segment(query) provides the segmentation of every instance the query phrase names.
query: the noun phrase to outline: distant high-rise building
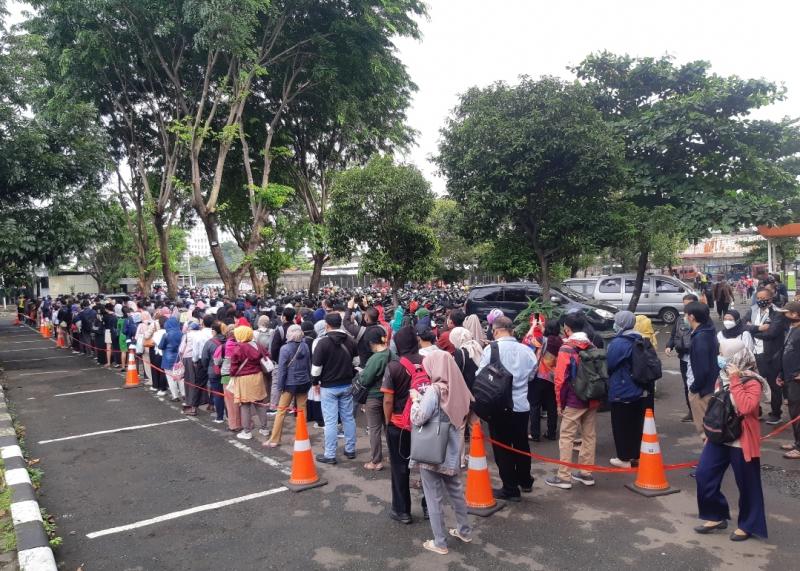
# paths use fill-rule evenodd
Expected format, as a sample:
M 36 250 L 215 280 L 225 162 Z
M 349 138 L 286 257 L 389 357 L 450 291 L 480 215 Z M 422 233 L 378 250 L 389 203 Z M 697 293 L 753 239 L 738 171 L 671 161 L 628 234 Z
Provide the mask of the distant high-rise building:
M 191 230 L 187 238 L 187 247 L 191 256 L 200 257 L 210 257 L 210 247 L 206 232 L 202 224 L 198 223 Z

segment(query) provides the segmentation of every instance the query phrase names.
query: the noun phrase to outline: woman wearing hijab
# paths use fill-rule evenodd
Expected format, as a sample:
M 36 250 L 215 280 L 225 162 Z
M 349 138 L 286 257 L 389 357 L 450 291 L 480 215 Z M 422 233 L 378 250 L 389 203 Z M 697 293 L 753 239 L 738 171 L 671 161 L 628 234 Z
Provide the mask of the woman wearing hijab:
M 493 308 L 487 315 L 487 330 L 486 335 L 489 340 L 493 340 L 493 324 L 495 320 L 499 317 L 503 317 L 504 313 L 499 308 Z
M 200 331 L 200 327 L 195 318 L 190 318 L 186 327 L 186 334 L 183 339 L 179 352 L 184 368 L 184 383 L 183 381 L 185 402 L 183 408 L 183 414 L 191 416 L 196 416 L 197 412 L 197 403 L 200 399 L 200 390 L 198 383 L 196 366 L 194 360 L 194 350 Z
M 231 377 L 231 361 L 230 356 L 233 352 L 236 345 L 236 341 L 234 335 L 234 329 L 233 320 L 230 318 L 230 323 L 226 324 L 225 339 L 220 355 L 222 357 L 220 365 L 221 371 L 221 379 L 223 387 L 225 409 L 227 414 L 228 424 L 229 431 L 238 432 L 242 429 L 240 409 L 240 406 L 235 403 L 234 392 L 234 383 Z
M 396 334 L 402 326 L 404 315 L 404 311 L 402 307 L 398 306 L 395 310 L 391 325 L 392 332 Z
M 262 355 L 253 339 L 253 331 L 251 327 L 244 325 L 240 325 L 234 328 L 234 337 L 236 342 L 231 351 L 230 358 L 230 373 L 233 384 L 234 404 L 239 405 L 241 414 L 242 430 L 237 434 L 237 438 L 245 440 L 252 439 L 253 417 L 258 416 L 260 423 L 259 433 L 264 436 L 270 436 L 267 428 L 266 403 L 267 395 L 260 364 Z
M 270 440 L 264 443 L 265 446 L 276 447 L 280 445 L 283 422 L 292 400 L 296 400 L 296 407 L 305 414 L 308 393 L 311 387 L 310 368 L 311 353 L 307 343 L 305 343 L 302 329 L 299 325 L 293 324 L 286 331 L 286 342 L 280 349 L 274 384 L 280 395 L 277 412 L 274 422 Z
M 167 320 L 162 316 L 158 321 L 153 321 L 156 325 L 150 338 L 150 345 L 145 345 L 144 354 L 148 356 L 145 367 L 149 367 L 151 371 L 152 384 L 157 396 L 161 397 L 166 395 L 168 390 L 167 378 L 163 367 L 162 358 L 163 353 L 159 347 L 161 339 L 165 336 L 165 329 L 159 323 L 163 323 Z
M 424 549 L 443 555 L 448 553 L 447 542 L 448 531 L 445 526 L 443 508 L 446 495 L 456 515 L 458 527 L 449 530 L 449 534 L 468 544 L 472 539 L 472 530 L 467 513 L 460 467 L 461 451 L 464 441 L 464 431 L 473 398 L 455 361 L 447 352 L 439 351 L 424 358 L 423 366 L 433 382 L 423 395 L 412 389 L 410 395 L 412 402 L 410 419 L 413 426 L 420 427 L 436 417 L 441 422 L 449 422 L 449 433 L 444 462 L 434 465 L 410 461 L 411 466 L 419 465 L 424 492 L 428 505 L 429 520 L 435 539 L 423 542 Z
M 537 364 L 535 377 L 528 382 L 528 401 L 530 405 L 530 440 L 538 443 L 541 439 L 541 413 L 543 408 L 547 415 L 547 431 L 545 437 L 549 440 L 557 440 L 557 426 L 558 416 L 554 381 L 555 365 L 562 342 L 560 335 L 560 321 L 556 318 L 551 318 L 546 321 L 540 346 L 536 349 L 537 355 Z
M 464 322 L 464 327 L 469 331 L 473 338 L 483 349 L 488 343 L 485 332 L 477 315 L 473 314 L 468 316 L 467 316 Z
M 475 375 L 479 366 L 482 355 L 482 348 L 478 342 L 474 340 L 469 330 L 463 327 L 455 327 L 449 331 L 449 339 L 455 348 L 454 359 L 463 376 L 468 388 L 471 390 L 475 379 Z
M 634 329 L 636 318 L 631 311 L 620 311 L 615 315 L 614 330 L 618 333 L 610 342 L 607 350 L 608 382 L 608 402 L 610 407 L 612 430 L 617 456 L 610 460 L 610 464 L 617 467 L 628 468 L 638 464 L 644 420 L 646 390 L 634 381 L 632 375 L 632 359 L 634 344 L 641 334 Z
M 717 335 L 718 340 L 721 344 L 725 339 L 739 339 L 744 345 L 748 349 L 753 353 L 755 347 L 753 338 L 750 332 L 745 329 L 745 324 L 742 319 L 740 314 L 737 310 L 729 309 L 724 313 L 722 325 L 723 329 Z
M 706 440 L 696 471 L 697 498 L 699 517 L 705 523 L 693 529 L 700 534 L 707 534 L 719 529 L 727 529 L 727 520 L 731 518 L 727 500 L 721 491 L 721 483 L 729 465 L 732 469 L 740 496 L 739 501 L 738 528 L 730 535 L 730 541 L 744 541 L 755 535 L 767 539 L 767 531 L 760 465 L 760 431 L 759 416 L 760 402 L 767 389 L 766 381 L 754 371 L 756 367 L 755 357 L 740 339 L 724 339 L 720 344 L 718 360 L 720 371 L 717 387 L 728 387 L 735 410 L 742 418 L 742 433 L 740 438 L 730 443 L 720 445 Z
M 165 333 L 159 344 L 159 348 L 162 353 L 162 367 L 165 372 L 170 392 L 172 396 L 171 402 L 179 402 L 184 392 L 184 386 L 181 379 L 178 379 L 173 375 L 172 370 L 178 359 L 178 353 L 182 342 L 183 336 L 178 318 L 171 317 L 166 320 L 164 327 Z

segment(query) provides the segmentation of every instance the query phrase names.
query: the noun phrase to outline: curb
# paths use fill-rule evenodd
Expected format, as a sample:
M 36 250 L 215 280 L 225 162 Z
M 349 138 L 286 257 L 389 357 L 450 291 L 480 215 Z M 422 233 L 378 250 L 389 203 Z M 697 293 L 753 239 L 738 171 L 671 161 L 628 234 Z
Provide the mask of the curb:
M 5 481 L 11 492 L 11 516 L 17 539 L 18 560 L 21 571 L 57 571 L 57 565 L 42 521 L 40 508 L 28 474 L 26 462 L 23 457 L 12 421 L 7 409 L 5 395 L 0 385 L 0 451 L 5 467 Z

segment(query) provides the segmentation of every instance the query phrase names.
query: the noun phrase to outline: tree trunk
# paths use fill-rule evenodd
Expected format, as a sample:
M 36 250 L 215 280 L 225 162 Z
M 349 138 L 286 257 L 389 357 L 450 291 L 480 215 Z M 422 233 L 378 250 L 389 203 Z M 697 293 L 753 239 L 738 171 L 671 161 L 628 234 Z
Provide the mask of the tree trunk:
M 539 274 L 537 277 L 541 290 L 542 300 L 544 301 L 549 299 L 550 291 L 549 260 L 542 250 L 535 250 L 539 266 Z
M 167 286 L 168 296 L 173 299 L 176 299 L 178 295 L 177 278 L 177 274 L 172 270 L 169 258 L 169 228 L 164 224 L 163 214 L 159 213 L 153 213 L 154 225 L 158 241 L 162 273 Z
M 578 272 L 580 268 L 577 262 L 575 262 L 571 264 L 570 269 L 570 277 L 573 278 L 577 277 Z
M 628 311 L 635 312 L 640 298 L 648 262 L 649 250 L 645 248 L 643 248 L 639 255 L 637 267 L 637 272 L 634 290 L 627 309 Z
M 313 268 L 309 285 L 309 294 L 315 294 L 319 289 L 321 278 L 321 273 L 326 257 L 324 253 L 320 252 L 315 252 L 312 254 L 313 264 Z
M 257 296 L 262 296 L 264 287 L 264 283 L 254 266 L 250 263 L 249 271 L 250 279 L 251 277 L 252 286 Z

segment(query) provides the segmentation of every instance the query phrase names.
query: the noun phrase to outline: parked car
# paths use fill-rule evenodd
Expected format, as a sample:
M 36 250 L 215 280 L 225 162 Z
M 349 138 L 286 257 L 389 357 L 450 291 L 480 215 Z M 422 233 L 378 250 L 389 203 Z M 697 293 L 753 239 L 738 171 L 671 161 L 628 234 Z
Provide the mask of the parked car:
M 688 293 L 696 293 L 690 286 L 674 277 L 662 275 L 645 275 L 642 290 L 636 312 L 660 319 L 668 324 L 674 323 L 679 317 L 683 309 L 682 297 Z M 565 280 L 564 284 L 569 288 L 578 290 L 594 300 L 612 305 L 618 309 L 627 309 L 635 286 L 636 274 L 618 274 L 591 278 L 577 278 Z
M 521 312 L 527 308 L 530 300 L 539 299 L 541 295 L 541 288 L 538 284 L 530 282 L 515 282 L 511 283 L 482 285 L 475 287 L 470 291 L 464 306 L 465 313 L 478 315 L 481 320 L 485 320 L 489 312 L 495 308 L 501 309 L 505 315 L 513 320 Z M 556 286 L 550 286 L 550 301 L 566 311 L 576 308 L 582 310 L 596 331 L 612 331 L 614 314 L 617 310 L 613 306 L 593 301 L 567 288 Z

